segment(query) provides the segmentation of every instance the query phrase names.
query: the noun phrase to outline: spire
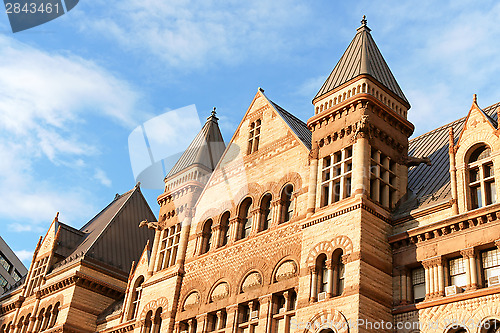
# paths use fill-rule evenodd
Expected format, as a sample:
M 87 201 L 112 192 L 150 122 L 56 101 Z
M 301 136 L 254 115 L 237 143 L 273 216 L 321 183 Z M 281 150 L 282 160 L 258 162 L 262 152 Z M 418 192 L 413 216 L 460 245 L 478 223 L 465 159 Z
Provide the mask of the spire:
M 370 33 L 371 29 L 367 25 L 366 15 L 363 18 L 355 36 L 337 64 L 315 97 L 314 100 L 342 85 L 360 75 L 369 75 L 384 86 L 409 105 L 407 100 L 383 57 L 374 40 Z
M 215 106 L 203 127 L 190 144 L 173 167 L 167 174 L 167 178 L 172 176 L 180 172 L 193 165 L 203 166 L 213 171 L 220 158 L 225 150 L 225 146 L 220 129 L 218 125 L 218 119 L 216 116 Z

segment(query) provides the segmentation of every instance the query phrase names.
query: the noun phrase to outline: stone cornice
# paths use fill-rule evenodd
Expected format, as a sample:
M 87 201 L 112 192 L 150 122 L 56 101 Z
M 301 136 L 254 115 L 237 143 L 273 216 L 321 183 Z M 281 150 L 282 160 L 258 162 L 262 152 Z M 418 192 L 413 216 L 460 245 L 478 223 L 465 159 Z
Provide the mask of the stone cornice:
M 446 219 L 439 222 L 417 228 L 389 237 L 389 243 L 396 249 L 401 247 L 436 239 L 452 233 L 461 232 L 466 229 L 471 229 L 487 223 L 493 223 L 497 224 L 500 220 L 500 204 L 485 207 L 485 208 Z

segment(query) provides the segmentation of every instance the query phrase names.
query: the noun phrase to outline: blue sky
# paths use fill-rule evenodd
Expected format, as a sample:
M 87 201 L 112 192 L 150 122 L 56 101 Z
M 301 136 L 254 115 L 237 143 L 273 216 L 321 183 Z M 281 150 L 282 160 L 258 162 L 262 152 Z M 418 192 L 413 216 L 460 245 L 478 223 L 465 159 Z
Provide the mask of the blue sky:
M 168 111 L 195 104 L 203 122 L 216 105 L 224 138 L 229 140 L 258 88 L 264 88 L 268 97 L 306 122 L 313 113 L 311 101 L 353 37 L 364 13 L 373 36 L 411 105 L 409 118 L 416 126 L 415 136 L 466 115 L 472 102 L 472 94 L 477 93 L 480 106 L 484 107 L 500 101 L 500 63 L 497 58 L 500 53 L 500 3 L 493 1 L 360 1 L 356 2 L 330 1 L 257 0 L 251 1 L 127 0 L 116 1 L 83 0 L 69 13 L 47 24 L 16 34 L 11 34 L 6 14 L 0 15 L 0 209 L 1 235 L 28 266 L 38 238 L 43 235 L 58 210 L 61 221 L 79 228 L 112 200 L 115 194 L 129 191 L 135 184 L 128 155 L 127 138 L 134 128 L 151 118 Z M 144 190 L 154 213 L 159 212 L 155 199 L 160 191 Z

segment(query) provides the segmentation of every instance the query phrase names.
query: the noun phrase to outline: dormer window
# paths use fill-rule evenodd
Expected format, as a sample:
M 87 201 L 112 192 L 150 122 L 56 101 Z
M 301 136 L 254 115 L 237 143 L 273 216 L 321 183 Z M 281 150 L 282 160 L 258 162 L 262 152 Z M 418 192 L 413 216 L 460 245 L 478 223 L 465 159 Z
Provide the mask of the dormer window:
M 496 203 L 496 188 L 495 184 L 493 163 L 490 156 L 491 152 L 490 148 L 482 143 L 480 146 L 475 148 L 475 149 L 471 154 L 468 161 L 468 176 L 470 205 L 470 209 L 480 208 L 491 204 Z
M 261 126 L 261 120 L 259 119 L 254 122 L 251 123 L 250 128 L 249 134 L 248 145 L 247 154 L 251 154 L 257 151 L 259 147 L 260 134 Z

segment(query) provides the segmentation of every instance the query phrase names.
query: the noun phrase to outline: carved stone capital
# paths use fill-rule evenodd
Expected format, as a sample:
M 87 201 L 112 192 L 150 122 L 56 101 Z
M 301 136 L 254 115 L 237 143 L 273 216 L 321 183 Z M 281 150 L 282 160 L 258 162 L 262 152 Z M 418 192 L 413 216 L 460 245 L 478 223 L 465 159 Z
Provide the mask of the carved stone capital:
M 463 257 L 464 258 L 468 259 L 469 258 L 474 258 L 475 256 L 475 252 L 474 248 L 468 248 L 460 251 L 460 253 Z
M 500 250 L 500 239 L 498 240 L 497 240 L 494 242 L 498 249 L 499 248 Z
M 312 274 L 317 274 L 318 272 L 318 270 L 316 266 L 309 266 L 308 269 L 309 273 Z

